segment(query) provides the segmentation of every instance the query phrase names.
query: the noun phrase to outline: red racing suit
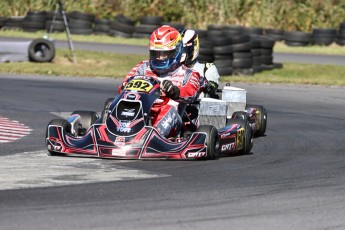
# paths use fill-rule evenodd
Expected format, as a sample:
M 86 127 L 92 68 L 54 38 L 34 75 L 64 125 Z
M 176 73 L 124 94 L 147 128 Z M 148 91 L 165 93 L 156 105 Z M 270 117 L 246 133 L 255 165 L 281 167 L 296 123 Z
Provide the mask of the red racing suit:
M 122 85 L 119 86 L 119 93 L 128 81 L 131 77 L 141 75 L 150 76 L 158 78 L 161 82 L 164 80 L 169 80 L 175 85 L 179 88 L 180 92 L 179 99 L 173 100 L 165 96 L 161 96 L 154 104 L 151 110 L 152 124 L 163 136 L 168 137 L 176 135 L 176 132 L 181 128 L 182 124 L 182 120 L 178 112 L 178 107 L 179 103 L 190 103 L 194 101 L 198 98 L 199 94 L 206 83 L 207 80 L 205 78 L 201 78 L 199 73 L 196 71 L 183 65 L 182 65 L 172 72 L 170 72 L 163 76 L 159 76 L 150 69 L 149 61 L 146 60 L 141 62 L 134 67 L 127 75 L 124 80 Z

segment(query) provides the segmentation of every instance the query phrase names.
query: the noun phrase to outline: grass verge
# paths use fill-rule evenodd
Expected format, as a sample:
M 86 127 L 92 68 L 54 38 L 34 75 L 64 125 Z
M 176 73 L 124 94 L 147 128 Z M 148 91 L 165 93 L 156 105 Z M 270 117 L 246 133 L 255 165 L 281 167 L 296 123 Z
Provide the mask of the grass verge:
M 118 78 L 122 79 L 129 71 L 135 65 L 142 60 L 147 59 L 147 55 L 137 55 L 119 54 L 107 52 L 85 51 L 77 50 L 76 54 L 78 62 L 73 64 L 70 60 L 70 50 L 58 49 L 55 59 L 52 63 L 36 63 L 32 62 L 10 63 L 0 63 L 0 72 L 7 73 L 30 74 L 36 74 L 58 76 L 105 77 Z M 301 84 L 326 85 L 345 86 L 345 66 L 325 65 L 304 64 L 290 63 L 284 63 L 283 69 L 276 69 L 259 73 L 252 76 L 230 76 L 222 77 L 222 82 L 235 82 L 258 83 Z

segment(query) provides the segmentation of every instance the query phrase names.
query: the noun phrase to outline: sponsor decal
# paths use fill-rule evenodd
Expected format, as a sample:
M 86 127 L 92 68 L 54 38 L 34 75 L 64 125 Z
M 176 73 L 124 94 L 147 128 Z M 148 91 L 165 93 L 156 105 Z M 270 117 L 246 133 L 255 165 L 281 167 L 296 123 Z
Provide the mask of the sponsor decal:
M 188 152 L 187 157 L 193 158 L 198 157 L 205 157 L 206 156 L 206 152 L 193 152 L 195 153 L 192 152 L 190 153 L 189 154 Z
M 218 105 L 210 105 L 212 106 L 208 106 L 208 110 L 210 111 L 214 111 L 212 112 L 216 113 L 220 111 L 220 106 Z
M 116 137 L 114 144 L 115 145 L 119 147 L 126 145 L 125 144 L 125 138 L 123 137 Z
M 228 144 L 222 145 L 221 150 L 221 152 L 227 151 L 231 151 L 235 150 L 235 143 L 232 143 Z
M 126 149 L 113 149 L 112 151 L 112 155 L 115 156 L 126 156 Z
M 224 139 L 230 136 L 232 134 L 230 133 L 224 133 L 226 134 L 221 134 L 221 139 Z
M 135 114 L 135 109 L 124 109 L 124 111 L 122 111 L 121 115 L 126 116 L 128 116 L 133 117 Z
M 125 98 L 129 100 L 138 100 L 140 98 L 139 94 L 130 93 L 126 95 Z
M 117 131 L 120 132 L 127 132 L 127 133 L 131 131 L 131 128 L 129 128 L 130 124 L 129 122 L 119 122 L 119 125 L 117 127 Z
M 172 117 L 170 116 L 167 117 L 163 120 L 162 125 L 165 129 L 169 126 L 172 121 Z

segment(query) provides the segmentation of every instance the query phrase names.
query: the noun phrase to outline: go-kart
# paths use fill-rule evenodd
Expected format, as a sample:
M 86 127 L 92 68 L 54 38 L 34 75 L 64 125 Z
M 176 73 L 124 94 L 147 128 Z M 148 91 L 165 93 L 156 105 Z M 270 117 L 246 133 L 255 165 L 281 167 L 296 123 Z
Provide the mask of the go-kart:
M 248 108 L 248 112 L 240 111 L 232 117 L 220 116 L 225 125 L 217 128 L 212 125 L 200 123 L 199 119 L 198 108 L 205 104 L 202 100 L 181 107 L 179 112 L 184 124 L 175 136 L 166 138 L 159 133 L 156 128 L 151 125 L 150 111 L 153 104 L 161 96 L 160 83 L 157 79 L 147 76 L 136 76 L 128 82 L 120 94 L 115 98 L 108 99 L 105 103 L 101 116 L 92 111 L 75 111 L 66 119 L 54 119 L 49 122 L 46 132 L 46 143 L 47 149 L 51 155 L 59 155 L 80 154 L 105 158 L 132 159 L 214 159 L 219 156 L 228 155 L 234 153 L 247 154 L 251 151 L 253 144 L 254 126 L 249 117 L 257 112 L 250 113 L 251 108 Z

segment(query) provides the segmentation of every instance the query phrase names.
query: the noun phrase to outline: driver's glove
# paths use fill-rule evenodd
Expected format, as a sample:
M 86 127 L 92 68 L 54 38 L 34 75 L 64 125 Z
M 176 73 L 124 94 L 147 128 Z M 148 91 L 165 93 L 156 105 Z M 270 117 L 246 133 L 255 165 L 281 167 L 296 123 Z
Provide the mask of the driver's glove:
M 212 81 L 208 81 L 208 83 L 205 87 L 204 89 L 204 93 L 209 95 L 213 95 L 217 92 L 218 86 L 218 85 L 216 82 Z
M 176 100 L 180 95 L 180 89 L 176 86 L 170 81 L 168 80 L 164 80 L 161 85 L 161 88 L 164 93 L 169 97 L 174 100 Z

